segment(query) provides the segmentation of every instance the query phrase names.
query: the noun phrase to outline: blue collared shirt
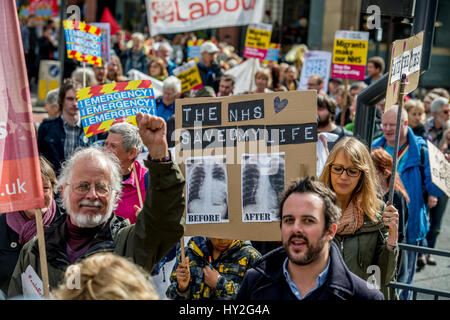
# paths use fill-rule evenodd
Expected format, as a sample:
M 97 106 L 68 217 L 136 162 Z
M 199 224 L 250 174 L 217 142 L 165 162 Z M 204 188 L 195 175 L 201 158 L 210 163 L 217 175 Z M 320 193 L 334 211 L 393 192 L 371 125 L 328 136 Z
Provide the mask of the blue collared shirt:
M 300 292 L 293 281 L 291 280 L 288 272 L 287 269 L 288 258 L 286 258 L 283 264 L 283 272 L 287 282 L 291 290 L 298 300 L 301 300 L 309 296 L 316 290 L 324 284 L 327 278 L 329 268 L 330 264 L 330 259 L 329 257 L 327 266 L 324 271 L 320 274 L 319 275 L 317 279 L 317 284 L 315 288 L 314 288 L 309 292 L 302 299 Z

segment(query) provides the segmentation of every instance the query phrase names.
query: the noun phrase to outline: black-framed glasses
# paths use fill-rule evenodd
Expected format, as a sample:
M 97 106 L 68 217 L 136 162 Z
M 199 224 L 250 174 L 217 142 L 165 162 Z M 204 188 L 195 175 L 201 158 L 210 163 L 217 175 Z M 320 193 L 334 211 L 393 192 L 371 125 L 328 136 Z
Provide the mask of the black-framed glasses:
M 84 182 L 72 183 L 74 184 L 69 184 L 74 192 L 79 195 L 83 196 L 87 194 L 91 189 L 92 187 L 90 183 L 83 181 Z M 98 183 L 93 186 L 96 194 L 98 196 L 108 196 L 111 191 L 111 186 L 107 185 L 103 183 Z
M 344 168 L 343 166 L 331 164 L 328 166 L 330 166 L 331 172 L 337 175 L 341 175 L 344 171 L 346 172 L 347 176 L 352 177 L 359 177 L 362 171 L 360 169 L 356 168 Z

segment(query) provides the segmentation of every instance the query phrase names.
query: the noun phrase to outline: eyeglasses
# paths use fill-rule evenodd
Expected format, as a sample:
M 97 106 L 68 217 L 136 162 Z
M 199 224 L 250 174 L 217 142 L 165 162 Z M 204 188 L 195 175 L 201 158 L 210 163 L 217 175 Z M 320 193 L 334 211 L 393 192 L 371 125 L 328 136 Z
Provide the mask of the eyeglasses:
M 352 177 L 359 177 L 361 173 L 361 170 L 356 168 L 345 168 L 341 166 L 332 164 L 330 164 L 331 172 L 337 175 L 341 175 L 344 171 L 346 172 L 347 176 Z
M 87 182 L 78 182 L 80 183 L 69 184 L 74 192 L 79 195 L 83 196 L 85 195 L 91 190 L 92 186 Z M 99 183 L 94 185 L 94 189 L 97 196 L 108 196 L 111 191 L 111 186 L 101 183 Z

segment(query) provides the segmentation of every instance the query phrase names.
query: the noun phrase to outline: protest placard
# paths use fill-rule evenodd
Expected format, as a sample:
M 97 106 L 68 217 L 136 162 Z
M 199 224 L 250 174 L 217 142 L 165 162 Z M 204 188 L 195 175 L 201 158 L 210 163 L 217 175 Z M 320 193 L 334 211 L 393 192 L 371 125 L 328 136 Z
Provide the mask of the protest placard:
M 102 62 L 102 44 L 101 29 L 90 25 L 80 21 L 73 21 L 65 20 L 63 23 L 65 35 L 67 52 L 67 57 L 82 62 L 86 62 L 93 65 L 101 66 Z
M 432 182 L 450 197 L 450 163 L 446 160 L 445 156 L 437 147 L 427 140 L 430 168 Z
M 26 16 L 33 14 L 36 16 L 37 20 L 42 20 L 51 19 L 58 16 L 58 1 L 56 0 L 28 0 L 29 6 L 27 6 L 27 11 L 28 11 Z
M 111 45 L 111 27 L 109 23 L 105 23 L 98 22 L 94 23 L 91 23 L 91 25 L 97 27 L 101 29 L 101 54 L 102 58 L 106 60 L 106 62 L 110 63 Z
M 238 26 L 247 25 L 253 23 L 260 23 L 263 17 L 264 1 L 256 0 L 248 0 L 244 1 L 232 0 L 213 0 L 146 0 L 146 8 L 149 28 L 152 36 L 159 34 L 175 33 L 231 26 Z
M 315 90 L 296 91 L 211 98 L 193 98 L 176 100 L 175 115 L 175 157 L 186 179 L 186 228 L 185 235 L 196 235 L 232 239 L 271 241 L 280 240 L 277 197 L 292 180 L 300 176 L 302 164 L 307 175 L 316 175 L 317 109 L 316 104 L 317 94 Z
M 392 43 L 391 54 L 391 58 L 388 83 L 386 93 L 385 111 L 398 103 L 399 87 L 399 83 L 402 74 L 406 74 L 405 94 L 408 94 L 417 88 L 420 76 L 421 55 L 423 38 L 423 31 L 407 39 L 397 40 Z
M 190 90 L 198 90 L 203 87 L 203 85 L 197 65 L 195 61 L 192 60 L 187 63 L 181 66 L 174 69 L 173 72 L 175 76 L 181 80 L 182 86 L 182 91 L 183 93 Z
M 276 43 L 270 43 L 268 49 L 267 48 L 267 53 L 265 58 L 263 61 L 264 64 L 267 64 L 271 62 L 271 63 L 278 64 L 280 49 L 280 44 Z
M 136 80 L 134 81 L 112 83 L 84 88 L 77 91 L 77 100 L 80 111 L 80 116 L 85 135 L 89 137 L 109 130 L 112 125 L 119 122 L 128 122 L 136 126 L 136 120 L 135 116 L 139 112 L 156 115 L 156 110 L 151 80 Z
M 369 32 L 347 31 L 340 30 L 335 32 L 332 66 L 332 78 L 336 78 L 358 80 L 364 80 L 365 74 L 365 70 L 367 59 L 368 46 Z
M 201 46 L 205 41 L 205 40 L 201 39 L 199 40 L 189 40 L 187 43 L 187 60 L 189 61 L 193 60 L 196 62 L 198 62 L 201 56 L 200 48 Z M 210 40 L 206 40 L 206 41 L 207 42 L 211 42 L 217 44 L 217 41 Z
M 312 50 L 305 53 L 304 56 L 298 89 L 303 90 L 307 89 L 308 78 L 312 75 L 320 75 L 323 77 L 324 81 L 323 91 L 327 92 L 329 79 L 332 56 L 331 52 L 315 50 Z
M 243 56 L 247 58 L 254 58 L 262 60 L 265 60 L 269 46 L 271 37 L 272 29 L 272 25 L 268 24 L 261 23 L 257 24 L 250 24 L 247 29 L 244 51 Z

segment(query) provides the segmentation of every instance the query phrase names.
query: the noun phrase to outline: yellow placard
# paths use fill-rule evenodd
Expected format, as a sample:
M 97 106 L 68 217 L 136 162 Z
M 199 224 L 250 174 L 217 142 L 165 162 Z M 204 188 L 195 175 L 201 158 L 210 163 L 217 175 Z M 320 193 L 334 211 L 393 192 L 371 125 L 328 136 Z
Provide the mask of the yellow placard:
M 365 66 L 367 61 L 368 41 L 360 40 L 336 39 L 336 37 L 334 41 L 333 58 L 332 63 L 351 65 L 358 65 Z
M 271 31 L 264 30 L 253 28 L 248 28 L 246 37 L 245 46 L 248 47 L 256 48 L 261 49 L 266 49 L 269 47 L 271 36 Z
M 186 92 L 192 89 L 197 90 L 203 87 L 202 80 L 197 66 L 195 61 L 191 61 L 186 64 L 174 70 L 174 75 L 181 80 L 182 84 L 182 93 Z

